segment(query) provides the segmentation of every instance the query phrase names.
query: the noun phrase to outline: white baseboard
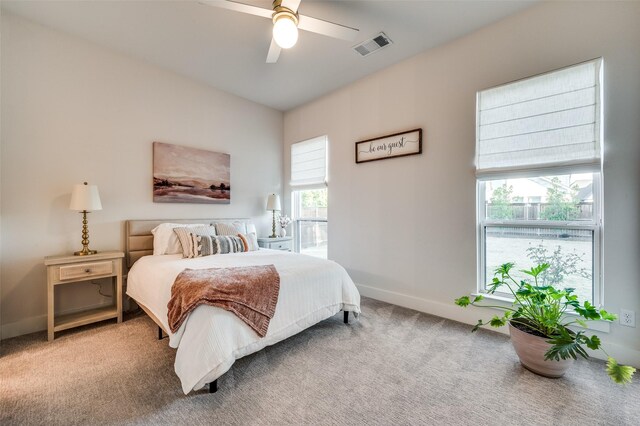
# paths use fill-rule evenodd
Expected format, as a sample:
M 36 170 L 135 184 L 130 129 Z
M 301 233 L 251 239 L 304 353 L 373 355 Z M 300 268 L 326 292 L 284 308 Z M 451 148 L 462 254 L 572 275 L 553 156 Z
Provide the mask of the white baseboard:
M 368 297 L 378 300 L 459 322 L 475 325 L 478 319 L 486 316 L 483 316 L 480 309 L 473 307 L 462 308 L 454 304 L 452 299 L 451 303 L 446 303 L 430 300 L 409 295 L 373 287 L 362 284 L 355 284 L 362 295 Z M 605 341 L 605 347 L 608 353 L 620 363 L 640 368 L 640 351 L 618 344 Z M 601 351 L 591 351 L 588 353 L 596 359 L 606 360 L 606 355 Z M 506 326 L 499 328 L 491 328 L 492 331 L 496 331 L 508 335 L 508 330 Z
M 47 314 L 28 318 L 15 322 L 6 324 L 2 324 L 1 335 L 3 340 L 18 336 L 41 331 L 47 329 Z M 97 308 L 105 307 L 111 305 L 111 302 L 106 302 L 67 310 L 61 312 L 57 312 L 56 315 L 64 315 Z
M 15 322 L 6 324 L 2 324 L 2 340 L 5 340 L 14 337 L 44 330 L 47 328 L 47 315 L 39 315 L 41 316 L 31 317 Z

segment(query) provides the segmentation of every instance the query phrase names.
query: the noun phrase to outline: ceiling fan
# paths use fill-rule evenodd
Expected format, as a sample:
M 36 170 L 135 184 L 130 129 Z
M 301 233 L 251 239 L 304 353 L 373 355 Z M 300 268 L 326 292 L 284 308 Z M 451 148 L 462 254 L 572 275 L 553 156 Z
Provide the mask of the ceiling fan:
M 266 63 L 276 63 L 282 49 L 288 49 L 296 44 L 298 37 L 298 29 L 349 41 L 354 41 L 360 31 L 357 29 L 299 14 L 297 12 L 301 0 L 273 0 L 272 10 L 228 0 L 199 0 L 203 4 L 218 7 L 271 19 L 273 23 L 273 36 L 267 57 Z

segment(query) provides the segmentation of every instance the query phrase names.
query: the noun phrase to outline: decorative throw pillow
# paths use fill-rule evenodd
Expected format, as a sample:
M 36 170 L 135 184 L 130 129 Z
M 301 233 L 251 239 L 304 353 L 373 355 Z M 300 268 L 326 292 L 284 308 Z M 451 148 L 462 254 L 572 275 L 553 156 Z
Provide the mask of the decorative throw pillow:
M 223 223 L 219 222 L 215 223 L 216 231 L 216 235 L 231 236 L 237 236 L 238 233 L 243 233 L 246 231 L 242 228 L 246 228 L 242 222 L 227 223 Z
M 242 240 L 237 236 L 217 236 L 199 235 L 191 233 L 190 236 L 194 250 L 194 257 L 200 257 L 219 254 L 236 253 L 245 251 Z
M 190 258 L 195 257 L 195 250 L 191 234 L 207 236 L 215 236 L 216 232 L 214 227 L 206 225 L 207 226 L 191 227 L 177 227 L 173 229 L 178 238 L 182 247 L 183 258 Z
M 238 234 L 238 236 L 242 241 L 244 245 L 245 249 L 244 251 L 255 251 L 259 250 L 259 247 L 257 239 L 257 235 L 254 233 L 249 233 L 247 234 Z
M 162 223 L 153 229 L 151 232 L 153 236 L 153 255 L 175 254 L 183 252 L 182 247 L 177 235 L 174 231 L 174 228 L 179 227 L 189 227 L 187 228 L 209 226 L 206 224 L 189 224 L 167 223 Z
M 246 228 L 246 232 L 243 233 L 245 234 L 250 234 L 252 233 L 257 234 L 257 231 L 255 225 L 251 222 L 249 221 L 245 223 Z

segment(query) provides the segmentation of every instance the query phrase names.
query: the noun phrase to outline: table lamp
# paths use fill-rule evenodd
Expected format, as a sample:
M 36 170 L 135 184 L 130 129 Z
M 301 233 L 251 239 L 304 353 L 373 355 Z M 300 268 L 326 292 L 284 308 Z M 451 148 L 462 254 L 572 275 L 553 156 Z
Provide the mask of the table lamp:
M 275 194 L 269 194 L 267 201 L 267 205 L 266 210 L 273 212 L 273 217 L 272 234 L 269 238 L 277 238 L 276 231 L 276 227 L 275 212 L 281 210 L 281 205 L 279 195 Z
M 73 187 L 69 209 L 77 211 L 83 214 L 82 242 L 83 248 L 81 251 L 74 252 L 74 255 L 80 256 L 96 254 L 97 250 L 90 250 L 88 246 L 89 244 L 89 237 L 87 215 L 90 211 L 102 210 L 102 207 L 97 186 L 95 185 L 88 185 L 86 181 L 84 184 L 77 184 Z

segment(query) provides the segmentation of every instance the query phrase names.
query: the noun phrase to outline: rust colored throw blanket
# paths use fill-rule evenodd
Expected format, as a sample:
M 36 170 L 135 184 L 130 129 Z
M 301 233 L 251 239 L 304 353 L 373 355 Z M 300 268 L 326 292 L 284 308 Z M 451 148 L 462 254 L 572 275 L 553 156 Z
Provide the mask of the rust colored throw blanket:
M 177 276 L 171 290 L 171 298 L 168 304 L 168 318 L 171 331 L 176 332 L 192 310 L 203 304 L 219 307 L 234 313 L 254 330 L 261 338 L 266 335 L 270 320 L 274 315 L 280 287 L 280 277 L 273 264 L 257 266 L 219 268 L 197 269 L 186 269 Z

